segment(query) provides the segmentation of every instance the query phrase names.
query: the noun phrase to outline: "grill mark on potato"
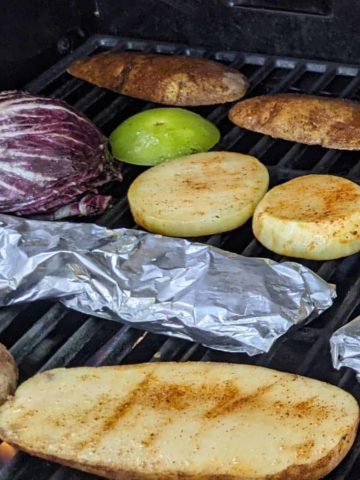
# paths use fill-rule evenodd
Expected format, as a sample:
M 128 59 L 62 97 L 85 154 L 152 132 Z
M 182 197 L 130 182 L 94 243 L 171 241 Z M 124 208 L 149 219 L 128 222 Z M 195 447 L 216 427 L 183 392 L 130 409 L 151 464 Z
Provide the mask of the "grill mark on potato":
M 152 377 L 151 373 L 146 376 L 146 378 L 139 383 L 120 403 L 115 403 L 115 407 L 113 407 L 112 413 L 105 419 L 101 427 L 101 434 L 104 434 L 110 430 L 114 428 L 121 418 L 125 416 L 134 406 L 142 396 L 146 396 L 148 387 Z
M 150 432 L 141 442 L 143 446 L 149 448 L 153 446 L 153 445 L 159 437 L 163 434 L 165 429 L 167 426 L 172 424 L 174 420 L 174 417 L 169 417 L 161 419 L 157 425 L 157 427 L 156 431 Z
M 223 415 L 229 414 L 242 408 L 243 407 L 250 407 L 255 404 L 257 405 L 263 400 L 262 398 L 267 392 L 271 390 L 278 381 L 276 381 L 268 385 L 262 386 L 252 393 L 244 396 L 239 396 L 240 393 L 238 388 L 234 385 L 230 384 L 224 389 L 223 393 L 217 397 L 215 406 L 206 412 L 205 417 L 208 418 L 216 418 Z
M 95 423 L 95 427 L 91 430 L 91 434 L 86 433 L 84 438 L 74 444 L 74 448 L 80 451 L 90 446 L 95 447 L 109 431 L 115 428 L 117 424 L 134 406 L 139 398 L 144 395 L 152 378 L 151 372 L 124 398 L 120 401 L 112 395 L 100 394 L 99 401 L 81 415 L 74 414 L 74 428 L 79 428 L 83 425 Z
M 320 402 L 316 400 L 316 397 L 312 397 L 304 401 L 296 403 L 287 403 L 280 401 L 275 401 L 273 405 L 277 414 L 281 418 L 290 417 L 296 417 L 300 419 L 305 419 L 310 422 L 316 423 L 320 423 L 326 419 L 328 415 L 334 415 L 338 412 L 332 410 L 329 406 L 325 405 Z
M 296 455 L 296 458 L 302 461 L 306 460 L 311 457 L 312 452 L 315 445 L 315 443 L 313 439 L 306 439 L 304 441 L 294 445 L 290 445 L 286 444 L 281 447 L 283 450 L 287 450 L 294 451 Z

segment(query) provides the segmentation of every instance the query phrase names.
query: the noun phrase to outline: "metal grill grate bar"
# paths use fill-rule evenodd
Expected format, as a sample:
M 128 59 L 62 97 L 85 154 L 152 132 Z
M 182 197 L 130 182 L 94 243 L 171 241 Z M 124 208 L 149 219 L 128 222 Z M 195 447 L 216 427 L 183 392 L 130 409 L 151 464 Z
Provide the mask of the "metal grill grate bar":
M 62 366 L 67 366 L 76 355 L 98 332 L 102 327 L 102 322 L 96 318 L 90 317 L 83 324 L 57 351 L 41 368 L 40 371 L 43 371 Z
M 64 317 L 68 311 L 60 304 L 56 304 L 32 326 L 23 337 L 16 342 L 11 349 L 11 351 L 18 363 L 21 363 L 26 356 L 49 334 Z
M 20 313 L 27 309 L 27 305 L 19 305 L 11 307 L 2 309 L 0 312 L 0 335 L 7 328 Z
M 306 375 L 316 360 L 316 357 L 319 353 L 319 348 L 318 343 L 320 342 L 323 344 L 329 339 L 334 328 L 339 328 L 346 323 L 358 304 L 359 303 L 358 294 L 360 290 L 360 276 L 343 300 L 341 305 L 338 305 L 337 310 L 332 312 L 332 322 L 322 330 L 321 337 L 313 345 L 307 353 L 306 357 L 298 369 L 298 373 L 302 375 Z

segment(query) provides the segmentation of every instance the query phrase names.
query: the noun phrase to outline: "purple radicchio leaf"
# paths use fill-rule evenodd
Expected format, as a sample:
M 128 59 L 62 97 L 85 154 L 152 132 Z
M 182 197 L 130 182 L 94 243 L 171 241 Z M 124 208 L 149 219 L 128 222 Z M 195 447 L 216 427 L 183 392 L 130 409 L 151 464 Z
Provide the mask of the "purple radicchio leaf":
M 111 197 L 97 195 L 97 188 L 114 180 L 121 180 L 121 163 L 111 158 L 107 140 L 94 124 L 82 114 L 74 110 L 61 100 L 32 95 L 24 92 L 10 91 L 0 93 L 0 212 L 26 215 L 50 213 L 50 217 L 57 219 L 75 215 L 88 215 L 103 212 L 110 203 Z

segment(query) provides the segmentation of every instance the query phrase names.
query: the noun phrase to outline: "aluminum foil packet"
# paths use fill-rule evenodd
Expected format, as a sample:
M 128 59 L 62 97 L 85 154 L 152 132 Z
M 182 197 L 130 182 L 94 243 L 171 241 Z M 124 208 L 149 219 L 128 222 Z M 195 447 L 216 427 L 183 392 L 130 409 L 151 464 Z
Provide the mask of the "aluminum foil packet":
M 330 339 L 330 344 L 333 367 L 339 370 L 342 367 L 348 367 L 354 370 L 357 374 L 357 378 L 360 382 L 360 315 L 347 324 L 334 332 Z
M 190 340 L 212 348 L 230 352 L 245 352 L 251 355 L 269 351 L 274 342 L 292 326 L 330 307 L 335 296 L 335 287 L 327 283 L 306 267 L 292 262 L 278 263 L 268 259 L 250 258 L 227 252 L 208 245 L 127 229 L 112 230 L 92 224 L 83 224 L 29 220 L 0 214 L 0 306 L 45 299 L 58 299 L 69 308 L 88 314 L 125 323 L 144 330 Z

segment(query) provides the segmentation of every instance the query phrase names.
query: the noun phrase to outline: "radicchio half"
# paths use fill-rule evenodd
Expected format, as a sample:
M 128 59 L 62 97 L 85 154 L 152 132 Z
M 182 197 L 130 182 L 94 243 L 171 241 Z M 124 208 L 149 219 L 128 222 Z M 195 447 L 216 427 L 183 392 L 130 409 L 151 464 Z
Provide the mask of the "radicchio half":
M 57 219 L 75 215 L 87 215 L 99 213 L 106 209 L 112 197 L 97 194 L 97 188 L 113 180 L 121 180 L 121 164 L 112 158 L 108 149 L 107 139 L 88 118 L 73 109 L 61 100 L 32 95 L 24 92 L 11 91 L 0 93 L 0 212 L 24 215 L 51 213 L 51 217 Z

